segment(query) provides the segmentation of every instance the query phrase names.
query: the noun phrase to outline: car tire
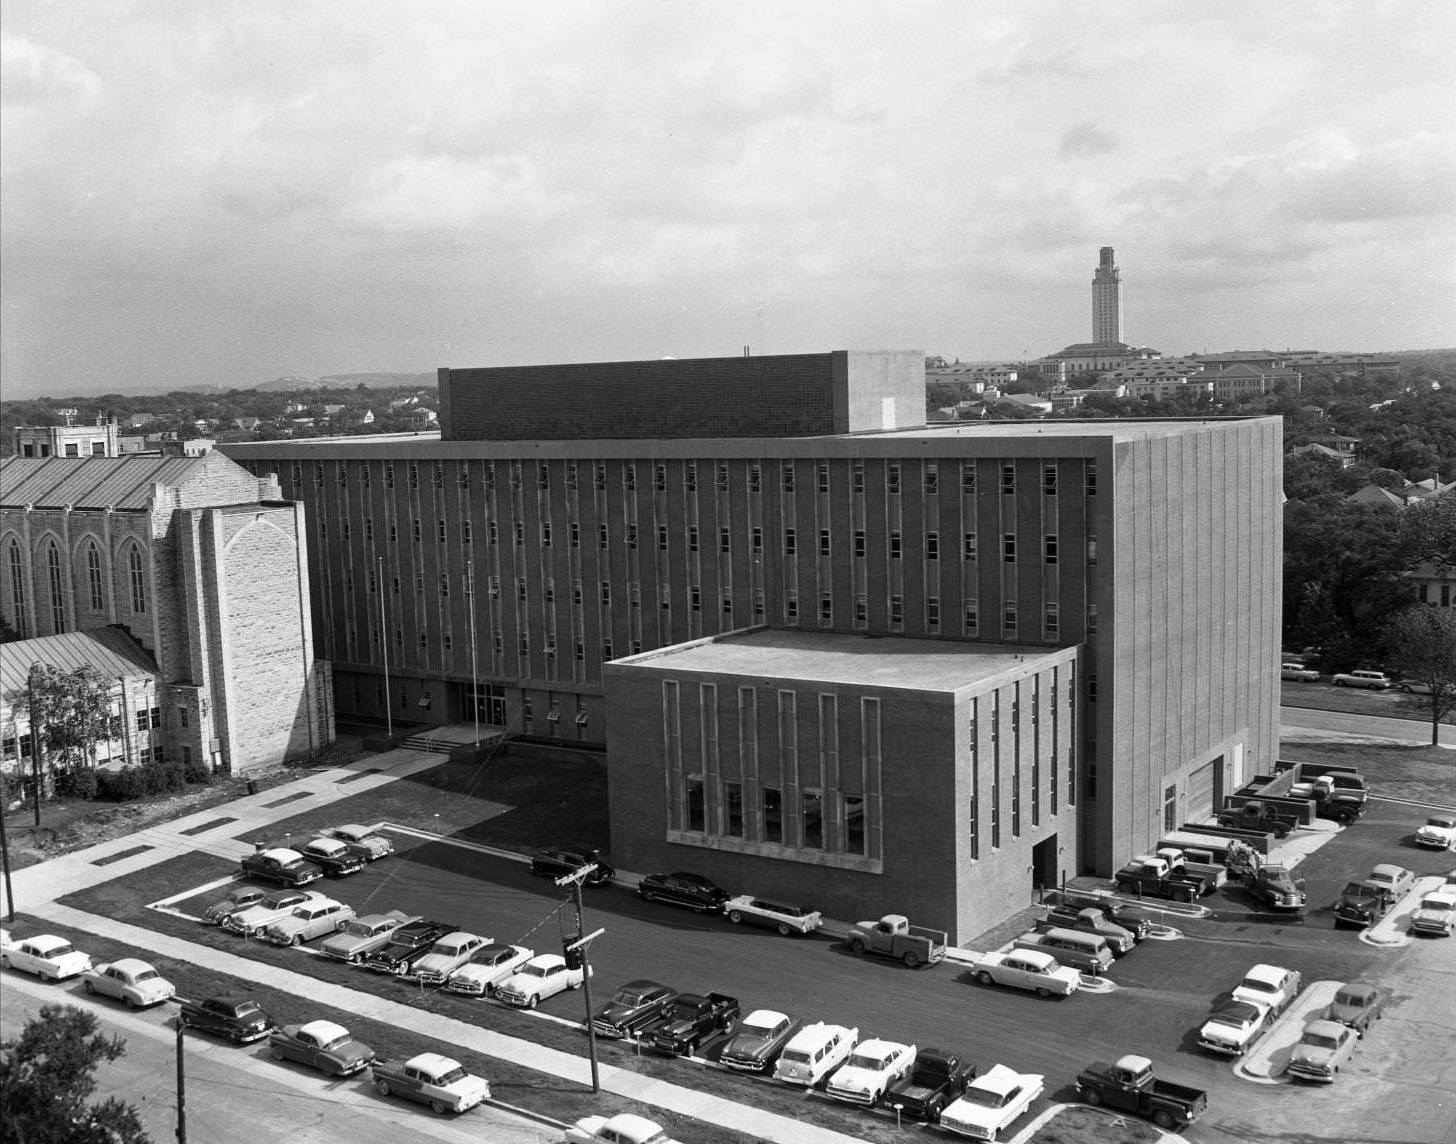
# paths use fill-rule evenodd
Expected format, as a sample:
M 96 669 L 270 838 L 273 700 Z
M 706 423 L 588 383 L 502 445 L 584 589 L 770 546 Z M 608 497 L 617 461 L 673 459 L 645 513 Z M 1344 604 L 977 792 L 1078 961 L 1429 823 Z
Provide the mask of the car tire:
M 727 916 L 730 923 L 737 925 L 742 923 L 742 916 L 740 912 L 735 910 L 729 912 Z
M 654 896 L 652 892 L 639 887 L 638 894 L 645 901 L 654 901 Z
M 1344 686 L 1344 681 L 1337 678 L 1332 681 L 1332 685 L 1336 687 Z
M 93 983 L 86 979 L 83 983 L 84 992 L 88 994 L 95 994 L 95 989 Z
M 123 1002 L 126 1008 L 130 1009 L 134 1009 L 137 1007 L 137 1003 L 136 999 L 128 995 L 123 997 Z
M 446 1115 L 451 1109 L 442 1101 L 435 1099 L 430 1102 L 431 1110 L 438 1115 Z
M 1134 885 L 1129 882 L 1117 882 L 1117 888 L 1118 892 L 1127 895 L 1133 895 L 1135 891 Z
M 793 932 L 792 928 L 787 924 L 782 922 L 777 924 L 777 932 L 782 936 L 790 936 Z
M 532 995 L 527 1000 L 525 1006 L 528 1009 L 535 1009 L 538 1004 L 538 996 Z
M 6 969 L 10 969 L 10 962 L 7 956 L 0 955 L 0 968 Z
M 573 983 L 568 983 L 567 988 L 571 990 L 577 990 L 582 988 L 584 984 L 584 979 L 581 981 L 577 981 Z
M 389 1096 L 392 1092 L 388 1081 L 383 1078 L 376 1078 L 374 1082 L 374 1086 L 377 1092 L 382 1096 Z
M 1045 987 L 1037 987 L 1035 993 L 1038 998 L 1045 999 L 1051 995 L 1049 990 Z
M 1154 1110 L 1152 1118 L 1154 1123 L 1160 1128 L 1166 1131 L 1170 1131 L 1175 1127 L 1174 1118 L 1166 1109 L 1159 1109 Z
M 983 970 L 977 973 L 976 977 L 979 983 L 985 986 L 989 986 L 995 983 L 992 974 L 988 971 Z
M 921 959 L 915 951 L 911 950 L 907 950 L 902 957 L 903 962 L 909 969 L 916 969 L 920 967 L 921 963 Z
M 852 938 L 849 944 L 850 952 L 858 956 L 863 955 L 866 949 L 864 941 L 859 938 Z
M 300 934 L 293 934 L 289 944 L 294 947 L 299 947 L 302 943 L 302 939 Z
M 1097 1090 L 1089 1088 L 1083 1091 L 1081 1095 L 1085 1103 L 1091 1106 L 1096 1107 L 1102 1105 L 1102 1099 L 1100 1094 Z
M 275 1044 L 271 1044 L 268 1049 L 275 1060 L 281 1061 L 285 1059 L 285 1055 L 281 1047 Z
M 1182 890 L 1174 893 L 1173 897 L 1175 901 L 1182 903 L 1189 903 L 1192 899 L 1192 894 L 1186 890 Z

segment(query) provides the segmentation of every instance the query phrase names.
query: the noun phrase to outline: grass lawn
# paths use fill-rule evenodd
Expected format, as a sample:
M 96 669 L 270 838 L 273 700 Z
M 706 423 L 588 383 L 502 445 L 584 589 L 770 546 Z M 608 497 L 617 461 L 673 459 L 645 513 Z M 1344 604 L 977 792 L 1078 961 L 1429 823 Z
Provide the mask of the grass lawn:
M 1069 1106 L 1038 1129 L 1026 1144 L 1152 1144 L 1162 1138 L 1162 1132 L 1150 1124 L 1129 1116 L 1077 1106 Z
M 1432 746 L 1364 744 L 1314 741 L 1293 741 L 1282 744 L 1280 756 L 1284 761 L 1354 766 L 1362 773 L 1375 796 L 1446 806 L 1456 804 L 1456 751 Z
M 235 872 L 235 864 L 199 853 L 171 859 L 127 877 L 96 885 L 61 899 L 65 905 L 182 938 L 339 985 L 367 989 L 396 1001 L 586 1058 L 588 1045 L 582 1031 L 490 1002 L 438 990 L 421 990 L 417 983 L 377 976 L 344 964 L 255 941 L 144 908 L 146 904 Z M 179 961 L 143 954 L 188 997 L 238 990 L 255 996 L 281 1024 L 326 1017 L 340 1022 L 382 1055 L 407 1055 L 426 1050 L 440 1051 L 487 1075 L 499 1100 L 565 1121 L 602 1112 L 635 1111 L 668 1127 L 677 1138 L 712 1144 L 746 1144 L 750 1137 L 610 1095 L 596 1096 L 587 1088 L 498 1059 L 473 1055 L 390 1026 L 332 1010 L 304 998 L 261 987 Z M 599 1062 L 832 1129 L 877 1144 L 902 1140 L 890 1116 L 883 1118 L 754 1078 L 636 1051 L 630 1044 L 598 1040 Z M 88 934 L 62 931 L 51 925 L 50 931 L 64 934 L 99 961 L 136 952 Z

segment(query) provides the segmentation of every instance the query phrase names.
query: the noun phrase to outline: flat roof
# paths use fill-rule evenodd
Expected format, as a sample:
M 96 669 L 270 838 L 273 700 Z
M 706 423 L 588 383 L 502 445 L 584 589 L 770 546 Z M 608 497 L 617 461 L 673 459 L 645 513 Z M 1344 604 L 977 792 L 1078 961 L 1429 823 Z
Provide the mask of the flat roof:
M 668 672 L 683 671 L 945 693 L 950 694 L 978 686 L 1009 671 L 1062 659 L 1069 649 L 1017 644 L 967 642 L 894 636 L 870 637 L 856 634 L 759 628 L 742 630 L 670 646 L 612 661 L 612 665 L 657 669 Z

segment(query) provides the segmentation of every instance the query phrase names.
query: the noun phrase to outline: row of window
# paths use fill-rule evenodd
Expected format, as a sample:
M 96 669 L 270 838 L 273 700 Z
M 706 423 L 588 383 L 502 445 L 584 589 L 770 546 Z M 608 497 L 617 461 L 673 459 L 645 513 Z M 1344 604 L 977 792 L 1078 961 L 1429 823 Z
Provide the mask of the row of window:
M 68 623 L 66 612 L 67 586 L 70 573 L 59 546 L 54 540 L 46 540 L 42 547 L 51 631 L 61 633 L 74 625 Z M 30 614 L 27 607 L 27 584 L 25 555 L 18 540 L 11 538 L 5 547 L 11 609 L 18 633 L 24 638 L 30 634 Z M 94 541 L 84 543 L 85 578 L 82 584 L 90 612 L 100 612 L 106 609 L 105 577 L 100 549 Z M 129 544 L 126 550 L 126 560 L 130 608 L 133 614 L 144 614 L 147 610 L 147 578 L 145 561 L 140 544 Z
M 1058 464 L 1045 462 L 1041 467 L 1041 492 L 1050 497 L 1062 491 Z M 941 490 L 940 466 L 928 462 L 921 469 L 921 488 L 926 495 L 937 495 Z M 958 468 L 961 493 L 973 494 L 979 491 L 976 462 L 962 462 Z M 1019 468 L 1013 463 L 1000 464 L 999 491 L 1006 496 L 1016 494 Z M 901 463 L 891 462 L 884 467 L 886 492 L 899 495 L 903 488 Z M 796 493 L 798 466 L 792 463 L 779 464 L 779 488 L 786 493 Z M 761 493 L 764 482 L 764 464 L 749 464 L 745 473 L 748 492 Z M 506 482 L 512 490 L 524 487 L 524 464 L 519 461 L 501 462 L 507 469 Z M 652 465 L 652 489 L 657 492 L 669 491 L 669 468 L 664 462 Z M 621 479 L 624 491 L 637 491 L 639 466 L 633 461 L 622 464 Z M 817 492 L 828 494 L 831 490 L 831 466 L 825 461 L 816 463 Z M 688 461 L 683 465 L 683 488 L 688 492 L 698 491 L 698 462 Z M 714 465 L 714 481 L 716 490 L 727 493 L 730 487 L 730 467 L 725 462 Z M 538 462 L 534 479 L 537 490 L 549 491 L 553 474 L 550 464 Z M 1094 463 L 1084 464 L 1083 493 L 1089 496 L 1097 495 L 1097 471 Z M 866 492 L 866 469 L 862 462 L 851 466 L 851 492 Z M 594 490 L 608 490 L 608 469 L 604 463 L 592 465 Z M 565 487 L 574 490 L 579 487 L 579 464 L 567 461 L 564 474 Z M 421 480 L 420 463 L 406 463 L 406 479 L 409 489 L 419 489 Z M 396 463 L 384 461 L 382 471 L 383 487 L 396 488 Z M 482 467 L 484 488 L 497 488 L 496 464 L 486 462 Z M 431 469 L 431 484 L 437 489 L 445 486 L 445 466 L 437 463 Z M 470 469 L 462 464 L 456 472 L 457 488 L 471 488 Z M 348 487 L 350 467 L 339 463 L 335 471 L 339 487 Z M 372 486 L 372 468 L 367 464 L 359 467 L 360 485 L 366 489 Z M 314 462 L 314 485 L 324 485 L 326 478 L 326 463 Z M 303 483 L 303 462 L 293 461 L 291 474 L 295 485 Z

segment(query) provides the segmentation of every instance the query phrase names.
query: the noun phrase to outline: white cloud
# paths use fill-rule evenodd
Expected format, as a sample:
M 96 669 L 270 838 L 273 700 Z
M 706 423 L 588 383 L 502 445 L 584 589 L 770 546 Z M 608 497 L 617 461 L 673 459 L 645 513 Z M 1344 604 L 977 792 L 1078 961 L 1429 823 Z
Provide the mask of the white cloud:
M 57 101 L 83 106 L 93 103 L 102 90 L 100 77 L 79 59 L 36 43 L 22 36 L 0 30 L 0 97 L 6 105 L 44 104 Z

